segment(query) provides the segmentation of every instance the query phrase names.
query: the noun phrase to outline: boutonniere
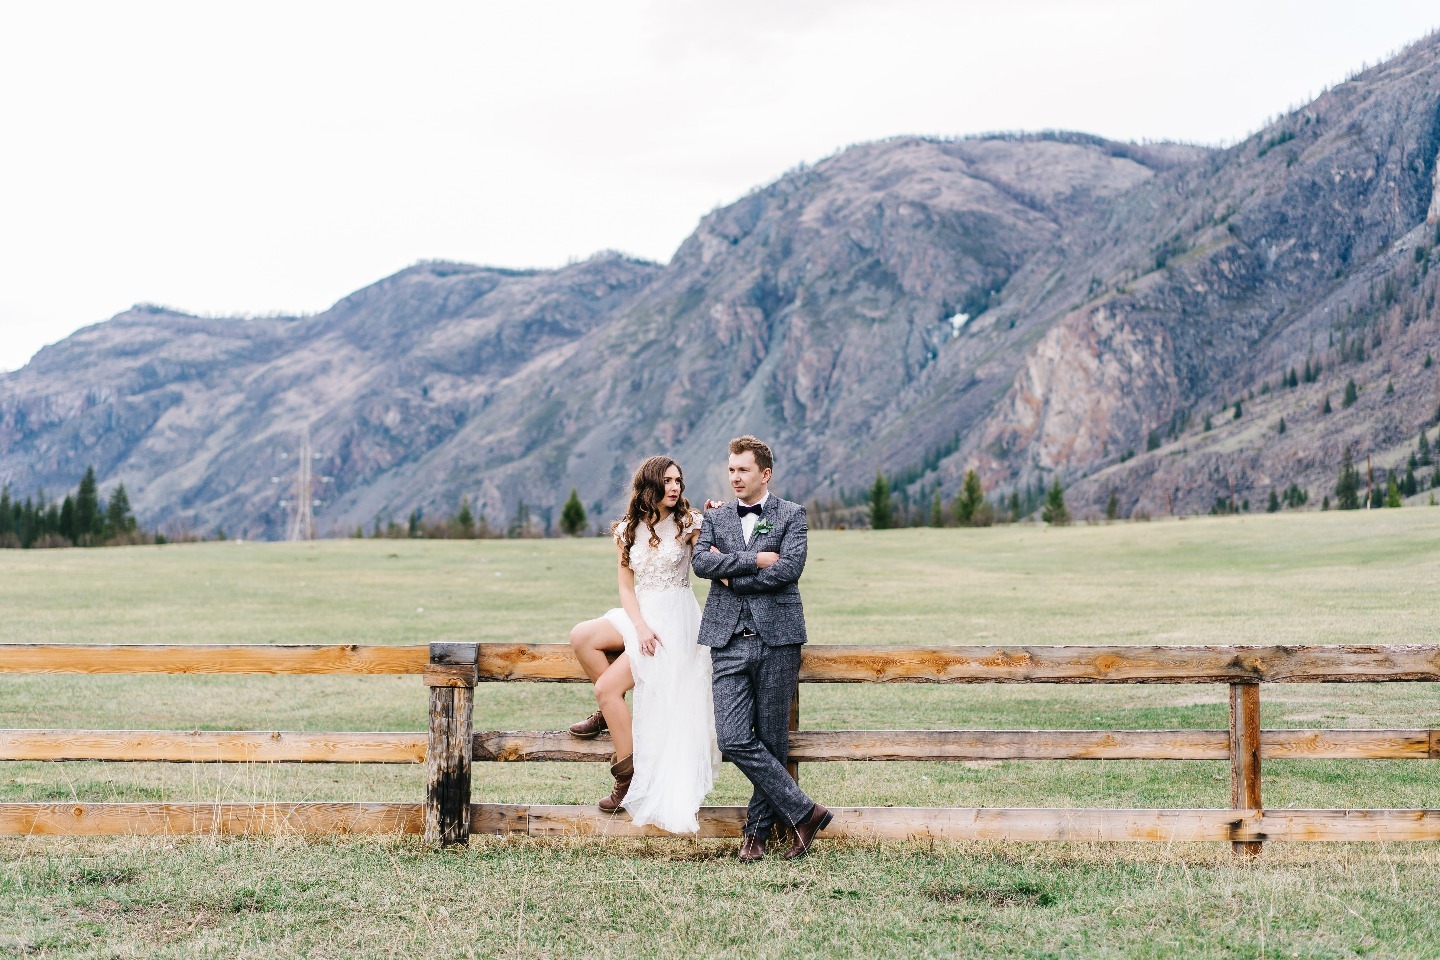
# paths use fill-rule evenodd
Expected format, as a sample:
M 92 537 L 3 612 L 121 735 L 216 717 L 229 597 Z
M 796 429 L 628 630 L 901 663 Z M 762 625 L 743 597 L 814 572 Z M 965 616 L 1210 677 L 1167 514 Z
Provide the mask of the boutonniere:
M 774 527 L 773 523 L 767 519 L 762 519 L 754 526 L 753 534 L 765 534 L 773 531 Z

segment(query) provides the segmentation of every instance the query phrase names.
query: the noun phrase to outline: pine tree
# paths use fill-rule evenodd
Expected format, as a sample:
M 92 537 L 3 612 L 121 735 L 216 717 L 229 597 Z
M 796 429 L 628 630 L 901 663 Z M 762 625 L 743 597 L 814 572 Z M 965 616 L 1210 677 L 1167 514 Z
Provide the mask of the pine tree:
M 59 533 L 73 544 L 76 542 L 76 532 L 74 498 L 67 494 L 61 506 L 60 515 Z
M 420 526 L 421 520 L 421 511 L 417 508 L 411 512 L 408 518 L 407 529 L 407 536 L 411 538 L 418 538 L 422 535 Z
M 1422 427 L 1420 431 L 1417 449 L 1419 465 L 1428 466 L 1432 465 L 1432 450 L 1431 445 L 1428 439 L 1426 429 Z
M 1210 414 L 1206 414 L 1203 420 L 1203 431 L 1208 433 L 1212 428 L 1212 423 Z
M 573 488 L 570 495 L 563 507 L 560 522 L 561 529 L 566 535 L 577 536 L 586 531 L 588 524 L 588 518 L 584 507 L 580 500 L 577 488 Z
M 132 533 L 136 527 L 136 521 L 133 515 L 127 493 L 122 482 L 113 490 L 106 510 L 105 529 L 107 539 Z
M 933 495 L 929 518 L 929 526 L 938 528 L 945 526 L 945 521 L 943 501 L 939 488 L 937 487 Z
M 869 503 L 870 524 L 872 529 L 877 530 L 889 529 L 893 522 L 893 507 L 889 484 L 883 473 L 877 471 L 876 478 L 870 492 Z
M 1108 497 L 1105 514 L 1108 521 L 1113 521 L 1118 518 L 1119 508 L 1118 494 L 1113 488 Z
M 1269 513 L 1274 513 L 1280 511 L 1280 501 L 1276 491 L 1273 487 L 1270 492 L 1266 510 Z
M 1347 382 L 1342 402 L 1342 408 L 1347 408 L 1358 402 L 1358 388 L 1354 380 L 1352 379 Z
M 456 523 L 463 538 L 470 539 L 474 537 L 475 520 L 467 498 L 462 496 L 460 508 L 456 516 Z
M 43 526 L 44 533 L 48 536 L 58 536 L 60 527 L 60 510 L 59 503 L 51 501 L 45 510 Z
M 0 487 L 0 547 L 6 546 L 8 538 L 14 531 L 14 525 L 12 519 L 12 506 L 9 487 L 8 483 Z
M 1413 467 L 1407 467 L 1406 473 L 1400 484 L 1401 493 L 1407 497 L 1414 496 L 1419 490 L 1419 484 L 1414 471 Z
M 1277 435 L 1283 435 L 1286 433 L 1286 425 L 1284 417 L 1281 415 L 1277 428 Z
M 1391 508 L 1398 508 L 1402 506 L 1402 497 L 1400 489 L 1392 473 L 1388 480 L 1386 487 L 1384 503 L 1384 507 Z
M 100 509 L 98 497 L 98 486 L 93 466 L 89 466 L 86 471 L 79 486 L 75 499 L 75 525 L 76 537 L 75 542 L 79 545 L 89 545 L 102 531 L 103 518 Z
M 1325 395 L 1323 406 L 1321 410 L 1322 414 L 1330 414 L 1332 411 L 1332 407 L 1329 395 Z
M 972 469 L 967 471 L 964 478 L 961 491 L 956 500 L 955 510 L 957 522 L 962 526 L 973 526 L 978 512 L 984 500 L 983 487 L 976 471 Z
M 1053 525 L 1066 525 L 1069 521 L 1069 516 L 1064 500 L 1064 493 L 1058 476 L 1056 476 L 1046 495 L 1045 505 L 1042 511 L 1042 520 Z
M 1336 497 L 1336 508 L 1340 510 L 1354 510 L 1360 507 L 1359 491 L 1360 485 L 1359 471 L 1355 468 L 1351 454 L 1347 449 L 1343 457 L 1335 491 Z
M 1009 502 L 1009 508 L 1010 516 L 1012 521 L 1018 521 L 1022 515 L 1022 504 L 1020 494 L 1018 490 L 1012 490 Z
M 517 501 L 516 511 L 509 524 L 506 534 L 510 539 L 524 537 L 528 530 L 530 522 L 530 508 L 524 500 Z
M 1233 420 L 1239 420 L 1243 415 L 1243 408 L 1241 400 L 1237 399 L 1234 406 Z

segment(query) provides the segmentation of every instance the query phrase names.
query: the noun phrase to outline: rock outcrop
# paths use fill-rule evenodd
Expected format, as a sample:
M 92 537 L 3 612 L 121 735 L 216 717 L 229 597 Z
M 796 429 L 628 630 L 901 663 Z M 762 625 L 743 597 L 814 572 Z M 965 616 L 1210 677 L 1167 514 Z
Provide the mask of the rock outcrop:
M 779 490 L 800 499 L 850 499 L 883 469 L 913 501 L 954 494 L 966 469 L 977 469 L 995 497 L 1061 479 L 1081 515 L 1098 511 L 1113 491 L 1125 510 L 1196 512 L 1223 496 L 1254 500 L 1292 483 L 1321 494 L 1346 448 L 1391 465 L 1436 411 L 1440 319 L 1435 314 L 1436 160 L 1440 150 L 1440 45 L 1434 37 L 1333 89 L 1232 149 L 1126 144 L 1062 133 L 942 140 L 906 138 L 857 146 L 787 176 L 704 218 L 667 265 L 605 255 L 555 271 L 505 271 L 458 264 L 423 263 L 363 289 L 316 317 L 214 320 L 140 306 L 43 350 L 25 369 L 0 377 L 0 477 L 21 492 L 67 488 L 93 462 L 106 485 L 123 480 L 144 519 L 274 537 L 285 527 L 276 484 L 307 425 L 328 485 L 320 528 L 338 532 L 412 511 L 452 513 L 463 496 L 494 521 L 508 519 L 523 500 L 538 518 L 553 516 L 573 486 L 601 514 L 615 510 L 634 461 L 661 449 L 681 459 L 697 496 L 722 493 L 723 441 L 743 430 L 770 437 L 780 454 Z M 1342 410 L 1343 385 L 1354 378 L 1361 402 Z M 1291 388 L 1290 368 L 1321 371 Z

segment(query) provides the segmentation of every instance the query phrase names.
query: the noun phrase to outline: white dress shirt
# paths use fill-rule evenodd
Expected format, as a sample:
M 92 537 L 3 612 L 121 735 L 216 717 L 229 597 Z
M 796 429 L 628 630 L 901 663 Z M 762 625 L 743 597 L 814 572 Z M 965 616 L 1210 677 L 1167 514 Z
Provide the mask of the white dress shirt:
M 754 529 L 761 518 L 761 514 L 755 514 L 751 513 L 741 517 L 742 529 L 747 546 L 752 538 Z M 768 490 L 757 503 L 763 509 L 764 505 L 769 498 Z M 737 497 L 737 503 L 743 503 L 743 501 L 739 501 Z M 750 503 L 745 506 L 752 506 Z

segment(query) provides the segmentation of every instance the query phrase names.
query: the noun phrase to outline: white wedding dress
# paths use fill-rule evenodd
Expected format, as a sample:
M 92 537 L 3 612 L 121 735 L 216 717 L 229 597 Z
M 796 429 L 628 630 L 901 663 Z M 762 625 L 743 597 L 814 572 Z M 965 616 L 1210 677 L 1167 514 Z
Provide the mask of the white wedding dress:
M 652 657 L 641 654 L 636 630 L 623 608 L 612 609 L 604 615 L 622 635 L 635 683 L 633 698 L 634 776 L 623 805 L 636 825 L 650 824 L 675 834 L 698 832 L 697 810 L 713 786 L 721 758 L 714 727 L 710 649 L 697 643 L 701 612 L 690 582 L 691 545 L 677 539 L 678 525 L 669 516 L 654 527 L 660 542 L 658 547 L 649 546 L 650 530 L 642 525 L 629 554 L 636 595 L 642 618 L 662 641 Z M 695 530 L 703 517 L 696 513 Z

